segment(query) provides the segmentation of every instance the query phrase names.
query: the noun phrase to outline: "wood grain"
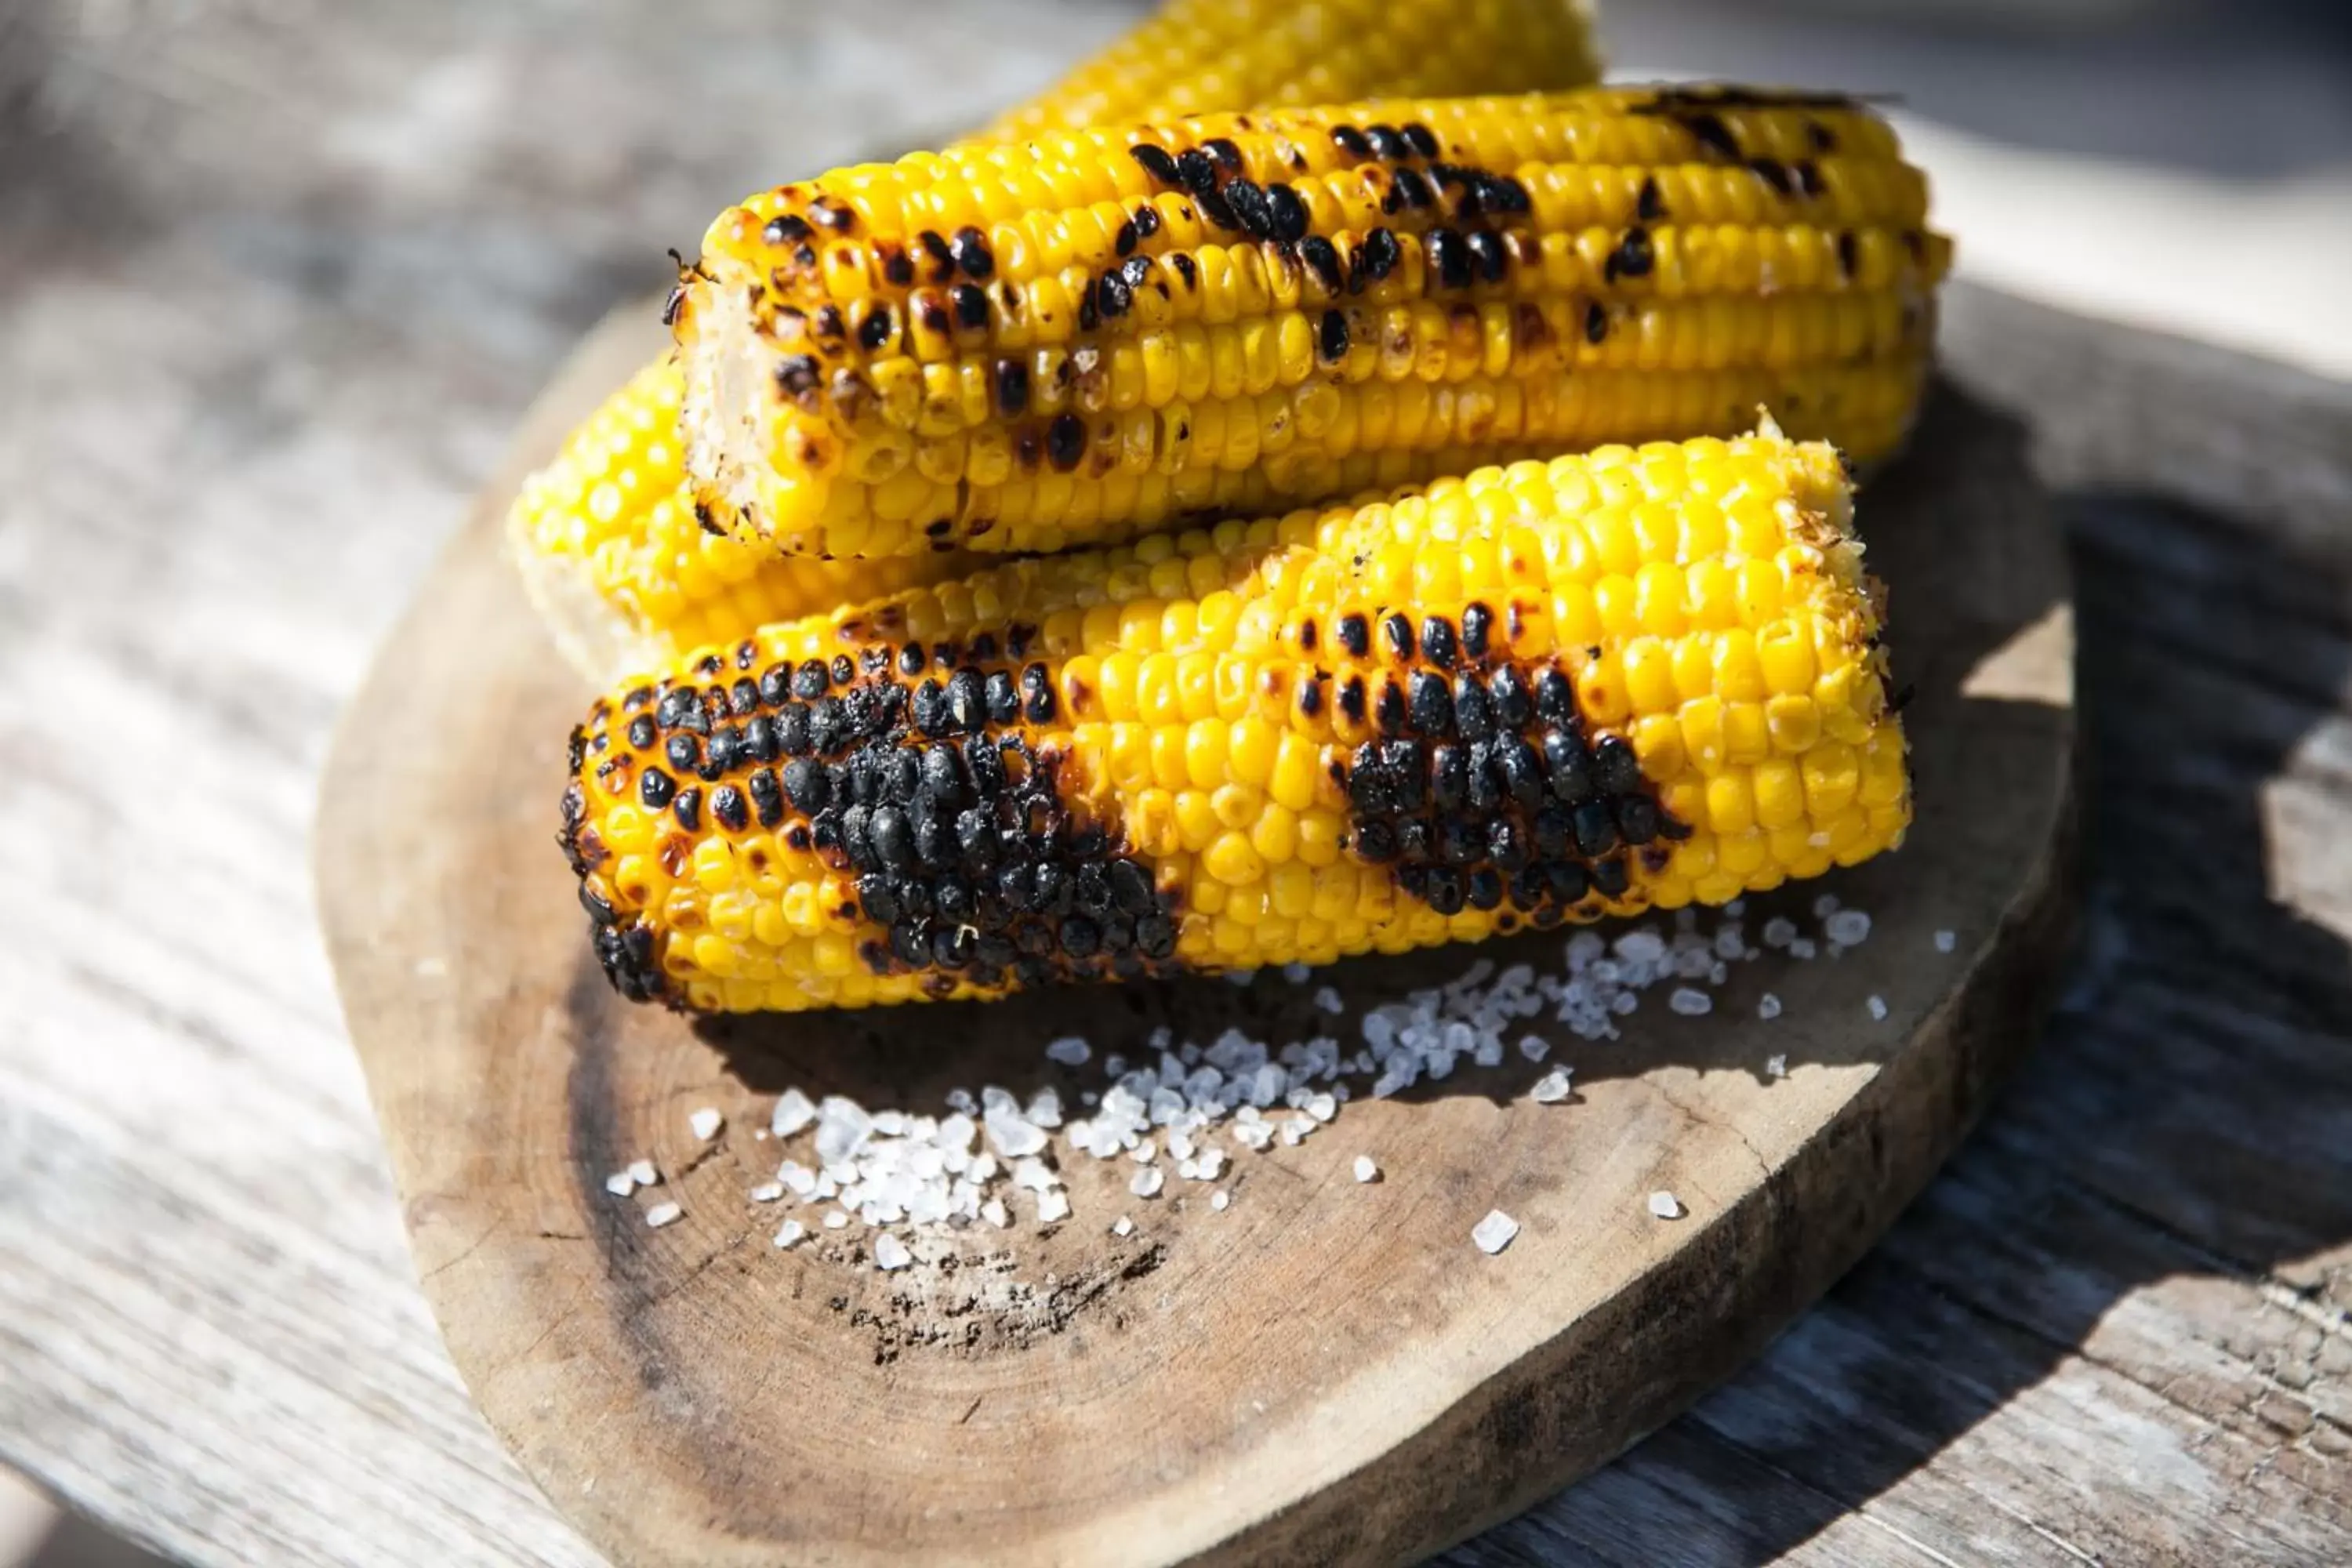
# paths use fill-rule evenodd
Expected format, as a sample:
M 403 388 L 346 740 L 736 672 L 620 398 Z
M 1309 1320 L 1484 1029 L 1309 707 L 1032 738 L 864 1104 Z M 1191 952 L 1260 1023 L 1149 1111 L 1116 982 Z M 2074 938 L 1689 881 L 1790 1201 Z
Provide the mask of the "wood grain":
M 383 1120 L 430 1300 L 483 1408 L 557 1504 L 622 1563 L 1412 1561 L 1601 1463 L 1737 1363 L 1848 1265 L 1919 1186 L 2033 1034 L 2071 920 L 2071 657 L 2059 540 L 2012 425 L 1945 395 L 1907 458 L 1874 486 L 1865 536 L 1895 598 L 1923 814 L 1903 855 L 1835 882 L 1875 914 L 1873 942 L 1839 963 L 1767 957 L 1703 1020 L 1651 1011 L 1620 1042 L 1576 1048 L 1580 1103 L 1565 1111 L 1524 1098 L 1538 1068 L 1462 1073 L 1437 1092 L 1353 1105 L 1312 1144 L 1239 1160 L 1234 1208 L 1128 1198 L 1125 1163 L 1072 1173 L 1078 1215 L 1065 1226 L 930 1243 L 908 1272 L 879 1274 L 856 1239 L 778 1255 L 767 1242 L 777 1215 L 743 1196 L 775 1158 L 749 1135 L 783 1084 L 941 1114 L 950 1085 L 1041 1088 L 1043 1043 L 1070 1031 L 1136 1058 L 1154 1023 L 1204 1043 L 1233 1024 L 1279 1040 L 1317 1031 L 1306 991 L 1200 980 L 971 1005 L 705 1025 L 617 1002 L 587 955 L 569 877 L 544 842 L 548 795 L 583 693 L 525 611 L 496 544 L 512 482 L 648 353 L 645 312 L 632 310 L 595 334 L 550 392 L 350 709 L 323 786 L 318 855 L 321 910 L 350 1023 Z M 1328 975 L 1354 1014 L 1461 973 L 1467 955 L 1434 952 L 1337 965 Z M 687 1218 L 659 1233 L 602 1188 L 604 1173 L 650 1152 Z M 1508 1255 L 1482 1259 L 1466 1237 L 1490 1207 L 1526 1227 Z M 698 1150 L 685 1118 L 699 1103 L 726 1110 L 736 1135 Z M 1479 956 L 1557 965 L 1559 937 L 1490 944 Z M 1661 1226 L 1643 1203 L 1659 1187 L 1680 1194 L 1691 1217 Z M 1018 1468 L 973 1467 L 974 1449 L 1018 1444 Z M 1349 1160 L 1379 1150 L 1382 1183 L 1357 1187 Z M 1807 887 L 1758 901 L 1757 919 L 1811 902 Z M 1789 1006 L 1777 1023 L 1752 1016 L 1766 989 Z M 1962 952 L 1937 953 L 1936 930 L 1966 933 Z
M 658 248 L 776 171 L 987 112 L 1125 23 L 1125 10 L 1009 1 L 801 8 L 731 0 L 524 8 L 449 3 L 79 7 L 0 6 L 0 778 L 11 900 L 0 900 L 0 1457 L 112 1526 L 194 1564 L 590 1564 L 603 1561 L 543 1500 L 475 1412 L 435 1332 L 314 930 L 304 844 L 331 723 L 555 360 L 614 299 L 660 284 Z M 2088 816 L 2088 934 L 2055 1026 L 1974 1140 L 1848 1279 L 1731 1383 L 1614 1464 L 1454 1552 L 1451 1564 L 1636 1564 L 2315 1563 L 2349 1560 L 2352 1095 L 2340 1058 L 2352 1022 L 2352 395 L 2342 386 L 1956 288 L 1948 295 L 1944 353 L 1968 385 L 2025 414 L 2074 543 L 2084 741 L 2099 790 Z

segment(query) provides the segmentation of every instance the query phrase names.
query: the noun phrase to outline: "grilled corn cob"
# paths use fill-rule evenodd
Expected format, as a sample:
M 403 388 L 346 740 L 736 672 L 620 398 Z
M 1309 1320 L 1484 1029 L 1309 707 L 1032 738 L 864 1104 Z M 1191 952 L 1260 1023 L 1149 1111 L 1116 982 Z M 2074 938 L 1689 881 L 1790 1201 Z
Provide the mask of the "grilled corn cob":
M 682 385 L 674 359 L 667 355 L 636 374 L 567 438 L 554 460 L 526 481 L 509 514 L 509 547 L 530 596 L 569 661 L 602 685 L 619 672 L 661 666 L 698 645 L 734 638 L 748 629 L 971 571 L 971 556 L 941 552 L 864 563 L 788 557 L 699 525 L 684 479 L 676 426 Z
M 911 157 L 767 191 L 719 216 L 673 301 L 687 387 L 682 428 L 696 495 L 719 524 L 793 553 L 886 557 L 950 544 L 1017 552 L 1114 542 L 1200 509 L 1259 509 L 1444 470 L 1433 449 L 1563 451 L 1612 440 L 1730 432 L 1766 402 L 1799 434 L 1831 438 L 1863 458 L 1885 451 L 1906 428 L 1926 366 L 1933 288 L 1948 263 L 1948 244 L 1923 228 L 1927 188 L 1882 120 L 1845 100 L 1681 87 L 1391 103 L 1223 116 Z
M 618 673 L 663 662 L 699 643 L 971 569 L 964 558 L 938 552 L 905 557 L 887 568 L 784 558 L 699 530 L 683 479 L 674 426 L 683 382 L 667 354 L 614 394 L 568 442 L 554 465 L 530 482 L 509 516 L 510 549 L 534 602 L 569 661 L 601 684 Z M 1327 6 L 1265 5 L 1262 0 L 1176 0 L 1108 50 L 984 132 L 981 140 L 1011 140 L 1064 128 L 1286 101 L 1333 100 L 1373 92 L 1488 91 L 1574 87 L 1599 74 L 1582 0 L 1486 0 L 1451 11 L 1384 2 L 1343 12 Z M 1442 472 L 1444 457 L 1423 457 L 1377 478 Z
M 1173 0 L 1031 103 L 1010 112 L 984 132 L 982 140 L 1020 142 L 1066 127 L 1151 121 L 1234 110 L 1344 101 L 1370 96 L 1423 96 L 1558 89 L 1597 81 L 1600 70 L 1585 0 L 1469 0 L 1465 5 L 1418 0 L 1327 0 L 1305 6 L 1287 0 Z
M 1334 959 L 1733 897 L 1864 859 L 1899 842 L 1910 811 L 1903 734 L 1886 703 L 1879 611 L 1851 527 L 1850 489 L 1830 447 L 1792 444 L 1765 430 L 1485 469 L 1376 502 L 1152 537 L 1117 549 L 1020 561 L 855 608 L 770 628 L 611 693 L 574 733 L 562 829 L 604 969 L 624 994 L 698 1010 L 793 1009 L 999 994 L 1047 982 Z

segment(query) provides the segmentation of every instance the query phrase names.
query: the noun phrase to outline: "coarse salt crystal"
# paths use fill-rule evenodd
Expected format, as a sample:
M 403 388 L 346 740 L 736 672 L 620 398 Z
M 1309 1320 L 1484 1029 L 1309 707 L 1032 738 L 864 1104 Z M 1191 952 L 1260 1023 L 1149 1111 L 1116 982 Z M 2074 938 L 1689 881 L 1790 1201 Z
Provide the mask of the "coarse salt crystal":
M 789 1088 L 782 1094 L 772 1114 L 771 1130 L 776 1137 L 789 1137 L 802 1131 L 816 1119 L 817 1109 L 799 1088 Z
M 1333 987 L 1327 985 L 1318 990 L 1314 997 L 1314 1004 L 1319 1010 L 1330 1014 L 1337 1015 L 1344 1012 L 1344 1003 L 1339 992 Z
M 851 1215 L 845 1211 L 836 1209 L 828 1212 L 824 1217 L 823 1222 L 824 1228 L 836 1230 L 845 1228 L 851 1223 Z
M 1045 1054 L 1049 1059 L 1058 1064 L 1070 1067 L 1083 1066 L 1091 1058 L 1092 1053 L 1090 1043 L 1083 1037 L 1072 1036 L 1058 1038 L 1046 1045 Z
M 786 1220 L 780 1227 L 773 1237 L 773 1246 L 779 1248 L 789 1248 L 802 1240 L 807 1234 L 805 1226 L 798 1220 Z
M 1286 982 L 1294 985 L 1304 984 L 1312 977 L 1313 970 L 1304 963 L 1294 962 L 1286 964 L 1282 972 Z
M 1874 994 L 1866 999 L 1865 1006 L 1871 1017 L 1875 1021 L 1884 1021 L 1888 1016 L 1889 1008 L 1883 997 Z
M 1523 1058 L 1531 1062 L 1540 1062 L 1549 1056 L 1550 1048 L 1549 1042 L 1540 1037 L 1532 1034 L 1524 1037 L 1518 1041 L 1517 1049 Z
M 1225 1189 L 1218 1189 L 1212 1193 L 1210 1205 L 1213 1211 L 1223 1212 L 1229 1206 L 1231 1200 L 1230 1194 Z
M 1831 942 L 1848 947 L 1856 946 L 1866 941 L 1872 927 L 1871 918 L 1865 911 L 1856 909 L 1841 909 L 1829 915 L 1825 921 L 1824 932 Z
M 1812 916 L 1819 920 L 1826 920 L 1842 907 L 1839 900 L 1834 894 L 1822 893 L 1815 898 L 1811 905 Z
M 1501 1210 L 1492 1210 L 1473 1227 L 1472 1239 L 1480 1250 L 1489 1255 L 1498 1254 L 1509 1246 L 1519 1231 L 1519 1223 Z
M 1775 1079 L 1785 1079 L 1787 1075 L 1787 1058 L 1785 1054 L 1776 1054 L 1768 1058 L 1766 1065 L 1767 1076 Z
M 1671 1191 L 1661 1190 L 1651 1193 L 1647 1201 L 1648 1211 L 1654 1216 L 1663 1219 L 1675 1219 L 1682 1216 L 1685 1211 L 1677 1197 Z
M 1109 1226 L 1111 1234 L 1123 1237 L 1132 1234 L 1135 1227 L 1131 1218 L 1123 1215 Z
M 1782 1003 L 1776 994 L 1767 993 L 1760 997 L 1756 1013 L 1759 1019 L 1769 1021 L 1782 1016 Z
M 1790 942 L 1788 949 L 1791 956 L 1801 961 L 1810 961 L 1815 957 L 1818 950 L 1814 942 L 1808 938 L 1799 937 Z
M 1001 1229 L 1010 1226 L 1010 1215 L 1003 1202 L 998 1198 L 990 1198 L 981 1205 L 980 1214 L 982 1218 L 993 1226 Z
M 1934 934 L 1933 941 L 1936 948 L 1939 952 L 1949 953 L 1956 950 L 1958 938 L 1955 931 L 1948 930 L 1938 930 Z
M 626 1197 L 634 1192 L 635 1184 L 634 1178 L 628 1171 L 612 1173 L 605 1178 L 604 1184 L 606 1191 L 614 1195 Z
M 1354 1178 L 1360 1184 L 1373 1183 L 1381 1177 L 1381 1170 L 1370 1155 L 1360 1154 L 1354 1159 L 1352 1168 Z
M 902 1268 L 912 1263 L 912 1256 L 908 1248 L 895 1236 L 886 1232 L 877 1237 L 874 1247 L 874 1259 L 877 1268 L 886 1271 Z
M 638 1187 L 658 1185 L 663 1178 L 653 1162 L 648 1159 L 641 1159 L 633 1163 L 627 1169 L 626 1173 Z
M 1158 1152 L 1155 1141 L 1150 1139 L 1145 1139 L 1131 1152 L 1129 1156 L 1132 1161 L 1139 1164 L 1150 1164 L 1156 1161 Z
M 682 1205 L 676 1202 L 665 1202 L 655 1205 L 646 1212 L 646 1222 L 650 1227 L 657 1228 L 669 1225 L 682 1216 Z
M 1147 1198 L 1157 1196 L 1162 1190 L 1165 1178 L 1164 1173 L 1156 1164 L 1139 1169 L 1129 1183 L 1129 1191 L 1136 1196 Z
M 749 1196 L 755 1203 L 769 1203 L 780 1200 L 785 1194 L 785 1187 L 779 1182 L 769 1182 L 757 1184 L 750 1190 Z
M 1530 1093 L 1537 1103 L 1549 1104 L 1564 1102 L 1572 1097 L 1571 1071 L 1565 1068 L 1555 1068 L 1537 1081 Z
M 1688 1016 L 1698 1016 L 1711 1013 L 1714 1000 L 1705 992 L 1689 987 L 1678 987 L 1668 996 L 1668 1004 L 1671 1010 L 1678 1015 Z
M 689 1126 L 697 1140 L 707 1142 L 715 1138 L 723 1124 L 723 1116 L 717 1109 L 706 1107 L 694 1110 L 689 1117 Z
M 1071 1207 L 1066 1189 L 1055 1188 L 1040 1193 L 1037 1199 L 1037 1219 L 1042 1224 L 1051 1224 L 1068 1218 Z
M 1776 916 L 1767 921 L 1762 930 L 1761 940 L 1764 947 L 1776 950 L 1788 947 L 1798 937 L 1799 931 L 1794 922 L 1785 917 Z

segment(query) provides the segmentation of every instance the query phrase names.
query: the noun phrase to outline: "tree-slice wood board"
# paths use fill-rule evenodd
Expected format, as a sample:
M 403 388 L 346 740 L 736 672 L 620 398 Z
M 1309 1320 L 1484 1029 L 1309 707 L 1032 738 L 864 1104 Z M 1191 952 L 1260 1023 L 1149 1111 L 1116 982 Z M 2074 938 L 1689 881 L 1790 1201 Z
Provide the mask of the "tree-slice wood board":
M 782 1088 L 938 1113 L 951 1088 L 1099 1089 L 1104 1052 L 1139 1057 L 1155 1025 L 1205 1043 L 1231 1022 L 1280 1042 L 1332 1026 L 1312 999 L 1326 980 L 1357 1016 L 1487 959 L 1560 968 L 1562 934 L 1339 965 L 1307 985 L 1208 978 L 968 1004 L 705 1025 L 619 1002 L 599 973 L 554 834 L 567 732 L 593 695 L 557 658 L 499 553 L 499 519 L 520 476 L 656 346 L 637 315 L 594 334 L 530 417 L 509 462 L 397 627 L 344 722 L 327 775 L 316 844 L 320 905 L 350 1026 L 382 1120 L 424 1284 L 456 1362 L 489 1419 L 556 1505 L 623 1565 L 1408 1562 L 1475 1531 L 1603 1462 L 1741 1363 L 1858 1257 L 1936 1169 L 2032 1037 L 2071 926 L 2074 732 L 2067 588 L 2061 544 L 2014 426 L 1943 388 L 1907 455 L 1867 484 L 1861 513 L 1874 566 L 1890 583 L 1897 681 L 1909 683 L 1919 815 L 1906 848 L 1854 871 L 1750 901 L 1748 931 L 1829 890 L 1874 918 L 1868 942 L 1841 956 L 1739 962 L 1709 1016 L 1682 1016 L 1655 990 L 1612 1042 L 1550 1035 L 1579 1090 L 1569 1103 L 1535 1103 L 1536 1063 L 1458 1069 L 1392 1100 L 1360 1095 L 1304 1143 L 1235 1153 L 1215 1210 L 1209 1184 L 1171 1178 L 1160 1197 L 1130 1196 L 1131 1162 L 1066 1158 L 1073 1216 L 918 1239 L 913 1267 L 877 1271 L 863 1228 L 823 1230 L 817 1208 L 749 1201 L 781 1153 L 761 1132 Z M 641 1156 L 666 1174 L 656 1192 L 616 1198 L 604 1178 Z M 1519 1221 L 1517 1240 L 1488 1257 L 1470 1234 L 1493 1208 Z M 1082 1071 L 1048 1064 L 1042 1045 L 1075 1032 L 1097 1052 Z M 787 1252 L 771 1236 L 795 1213 L 815 1237 Z M 704 1106 L 728 1119 L 708 1143 L 688 1123 Z M 683 1205 L 675 1224 L 646 1224 L 656 1200 Z

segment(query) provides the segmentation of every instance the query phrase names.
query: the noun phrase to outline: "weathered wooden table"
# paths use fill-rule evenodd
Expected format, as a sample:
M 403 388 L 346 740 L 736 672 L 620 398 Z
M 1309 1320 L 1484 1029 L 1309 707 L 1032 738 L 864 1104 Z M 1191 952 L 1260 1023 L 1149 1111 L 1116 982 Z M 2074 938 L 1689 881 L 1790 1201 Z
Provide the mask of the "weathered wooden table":
M 682 0 L 662 6 L 66 5 L 0 5 L 0 991 L 14 1005 L 0 1042 L 0 1456 L 129 1534 L 203 1563 L 592 1563 L 472 1412 L 427 1319 L 312 925 L 305 838 L 318 765 L 341 700 L 546 371 L 606 303 L 659 280 L 661 243 L 690 245 L 709 210 L 780 172 L 980 119 L 1125 18 L 1024 0 L 806 8 Z M 1958 290 L 1948 313 L 1954 368 L 1977 391 L 2028 405 L 2074 531 L 2092 798 L 2087 935 L 2051 1038 L 1969 1148 L 1869 1260 L 1748 1372 L 1603 1473 L 1455 1553 L 1460 1563 L 2352 1562 L 2352 391 Z

